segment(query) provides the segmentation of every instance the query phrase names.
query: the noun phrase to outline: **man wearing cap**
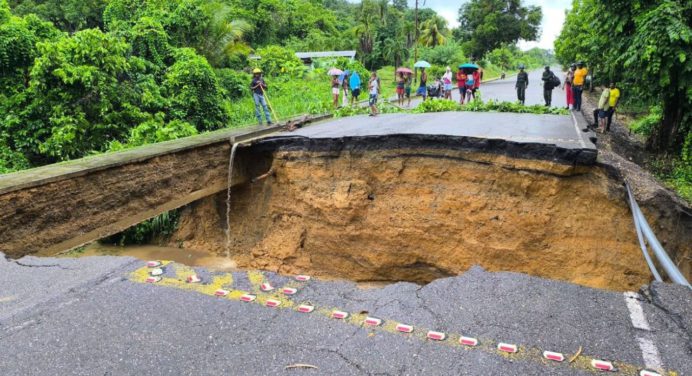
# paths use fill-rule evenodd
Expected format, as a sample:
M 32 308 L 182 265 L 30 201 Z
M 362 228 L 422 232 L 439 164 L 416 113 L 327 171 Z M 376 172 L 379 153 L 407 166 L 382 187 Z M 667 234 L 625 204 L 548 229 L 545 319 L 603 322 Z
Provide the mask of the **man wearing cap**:
M 519 66 L 520 71 L 517 76 L 517 80 L 515 86 L 516 91 L 517 89 L 517 94 L 519 102 L 523 105 L 525 102 L 525 91 L 528 86 L 529 82 L 528 74 L 524 71 L 525 67 L 523 64 Z
M 259 68 L 255 68 L 252 73 L 253 73 L 253 78 L 250 86 L 252 91 L 255 107 L 255 114 L 260 126 L 262 123 L 262 118 L 260 109 L 260 105 L 263 109 L 266 121 L 268 126 L 272 125 L 272 121 L 265 97 L 265 92 L 267 89 L 267 85 L 264 80 L 262 76 L 262 72 Z
M 584 62 L 581 61 L 577 64 L 577 68 L 574 73 L 573 83 L 572 87 L 573 93 L 573 98 L 574 102 L 573 109 L 577 111 L 581 111 L 582 98 L 583 88 L 588 71 L 584 66 Z

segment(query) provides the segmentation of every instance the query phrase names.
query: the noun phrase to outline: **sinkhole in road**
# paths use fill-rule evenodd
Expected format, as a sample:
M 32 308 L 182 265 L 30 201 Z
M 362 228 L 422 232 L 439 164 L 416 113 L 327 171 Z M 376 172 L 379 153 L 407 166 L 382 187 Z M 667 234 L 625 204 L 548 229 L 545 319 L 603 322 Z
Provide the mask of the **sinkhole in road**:
M 230 257 L 238 267 L 265 270 L 286 274 L 310 274 L 329 279 L 349 279 L 357 282 L 386 283 L 405 281 L 424 284 L 439 278 L 457 275 L 477 264 L 490 271 L 510 271 L 614 290 L 631 290 L 649 282 L 649 275 L 639 249 L 621 183 L 600 166 L 582 166 L 543 159 L 517 157 L 502 154 L 379 140 L 325 140 L 318 142 L 262 143 L 239 149 L 238 166 L 249 176 L 267 176 L 233 187 L 230 223 Z M 170 242 L 183 248 L 218 256 L 225 255 L 226 191 L 193 203 L 182 210 L 180 223 Z

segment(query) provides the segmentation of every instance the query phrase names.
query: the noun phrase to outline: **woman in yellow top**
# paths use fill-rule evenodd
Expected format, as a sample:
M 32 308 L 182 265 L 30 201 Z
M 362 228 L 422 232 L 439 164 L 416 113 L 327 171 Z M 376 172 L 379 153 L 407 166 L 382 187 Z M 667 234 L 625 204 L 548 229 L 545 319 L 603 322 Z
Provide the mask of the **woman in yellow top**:
M 588 70 L 584 66 L 584 62 L 580 62 L 577 64 L 577 68 L 574 72 L 574 76 L 572 84 L 573 95 L 574 101 L 573 109 L 579 111 L 581 110 L 582 98 L 583 87 L 585 79 L 588 74 Z

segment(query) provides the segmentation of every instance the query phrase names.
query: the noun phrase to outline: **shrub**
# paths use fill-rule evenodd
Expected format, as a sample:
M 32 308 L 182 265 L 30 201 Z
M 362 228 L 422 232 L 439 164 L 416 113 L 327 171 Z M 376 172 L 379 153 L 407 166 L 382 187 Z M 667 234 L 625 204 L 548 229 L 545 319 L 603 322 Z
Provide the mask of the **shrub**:
M 258 66 L 262 69 L 265 75 L 274 76 L 285 74 L 289 75 L 292 77 L 302 77 L 306 70 L 306 69 L 301 60 L 296 56 L 294 51 L 277 45 L 271 45 L 258 49 L 256 54 L 262 58 L 258 62 Z
M 657 105 L 650 108 L 648 115 L 642 117 L 631 124 L 630 128 L 633 132 L 647 136 L 649 136 L 656 127 L 661 123 L 663 116 L 663 110 L 662 106 Z
M 243 72 L 232 70 L 234 69 L 223 68 L 225 69 L 217 69 L 216 72 L 221 88 L 229 98 L 234 99 L 240 98 L 248 93 L 249 93 L 249 87 L 251 79 L 251 75 Z

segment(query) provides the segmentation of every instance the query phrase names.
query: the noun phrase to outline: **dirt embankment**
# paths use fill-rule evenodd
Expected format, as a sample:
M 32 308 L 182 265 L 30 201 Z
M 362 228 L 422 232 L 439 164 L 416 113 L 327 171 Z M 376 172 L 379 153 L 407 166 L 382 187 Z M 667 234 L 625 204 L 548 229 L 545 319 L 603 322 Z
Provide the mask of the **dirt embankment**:
M 286 148 L 272 154 L 264 166 L 275 171 L 269 178 L 240 186 L 233 191 L 231 228 L 232 240 L 231 256 L 240 267 L 257 268 L 285 273 L 309 273 L 328 278 L 345 278 L 357 281 L 411 281 L 421 283 L 460 273 L 477 263 L 491 271 L 513 271 L 613 290 L 636 290 L 651 279 L 639 248 L 621 182 L 600 166 L 575 168 L 563 164 L 449 150 L 395 149 L 356 152 L 342 149 L 312 151 Z M 188 248 L 224 253 L 225 193 L 196 202 L 184 210 L 180 230 L 172 237 Z

